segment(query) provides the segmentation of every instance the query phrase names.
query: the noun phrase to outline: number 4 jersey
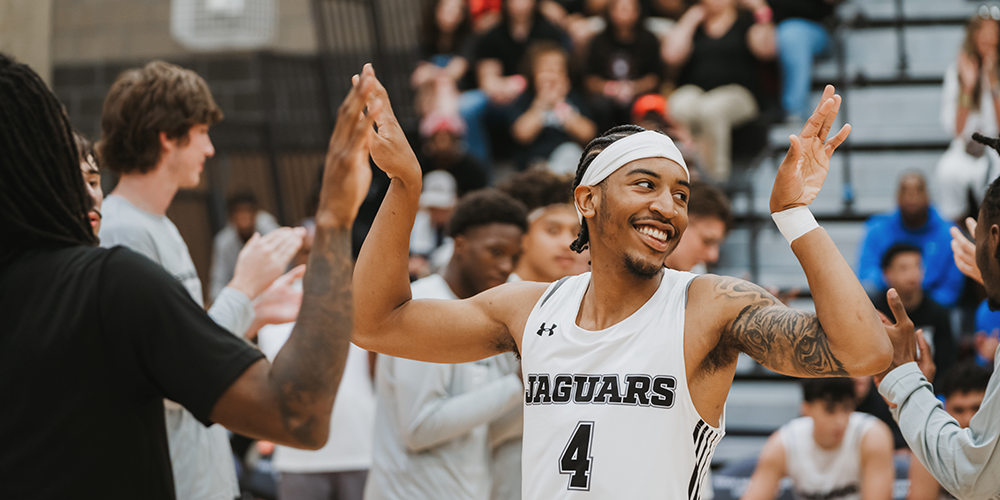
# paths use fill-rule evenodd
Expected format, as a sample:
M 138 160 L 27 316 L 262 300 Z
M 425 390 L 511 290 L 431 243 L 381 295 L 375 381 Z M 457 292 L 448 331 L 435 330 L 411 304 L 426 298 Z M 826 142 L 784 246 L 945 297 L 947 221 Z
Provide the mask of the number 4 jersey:
M 688 286 L 695 275 L 665 269 L 659 288 L 641 308 L 620 323 L 600 331 L 587 331 L 575 325 L 581 303 L 590 282 L 590 273 L 564 279 L 551 285 L 530 313 L 522 341 L 522 365 L 525 387 L 522 486 L 524 500 L 583 499 L 700 499 L 714 449 L 724 434 L 724 419 L 719 429 L 706 424 L 697 413 L 688 390 L 684 360 L 684 315 Z

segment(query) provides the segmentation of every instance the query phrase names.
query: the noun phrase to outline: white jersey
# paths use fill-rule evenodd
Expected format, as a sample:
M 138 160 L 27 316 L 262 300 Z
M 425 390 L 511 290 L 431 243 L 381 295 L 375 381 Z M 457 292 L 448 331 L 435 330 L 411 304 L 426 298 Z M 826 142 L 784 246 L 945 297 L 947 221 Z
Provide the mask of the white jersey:
M 724 416 L 717 429 L 702 421 L 689 394 L 684 361 L 684 315 L 689 283 L 697 275 L 664 269 L 659 288 L 641 308 L 620 323 L 600 331 L 586 331 L 575 324 L 591 273 L 566 278 L 551 285 L 530 313 L 522 340 L 522 363 L 525 386 L 524 430 L 522 467 L 524 499 L 701 499 L 714 448 L 724 434 Z
M 823 449 L 817 445 L 814 438 L 812 418 L 804 417 L 794 419 L 780 428 L 779 433 L 786 452 L 786 465 L 788 476 L 792 479 L 794 495 L 797 499 L 812 500 L 860 500 L 860 485 L 861 443 L 864 435 L 875 423 L 877 419 L 871 415 L 855 412 L 850 417 L 849 423 L 840 446 L 831 450 Z

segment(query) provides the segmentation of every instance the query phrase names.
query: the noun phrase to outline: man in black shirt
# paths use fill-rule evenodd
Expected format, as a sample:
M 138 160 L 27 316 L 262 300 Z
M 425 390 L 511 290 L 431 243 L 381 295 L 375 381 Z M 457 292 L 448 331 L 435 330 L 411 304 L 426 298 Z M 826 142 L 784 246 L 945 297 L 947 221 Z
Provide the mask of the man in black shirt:
M 896 244 L 888 249 L 882 258 L 881 267 L 885 281 L 889 288 L 895 288 L 906 310 L 916 329 L 922 329 L 925 338 L 932 352 L 934 362 L 938 369 L 937 373 L 945 373 L 956 360 L 956 349 L 951 327 L 949 311 L 923 292 L 922 286 L 924 271 L 921 248 L 908 244 Z M 889 317 L 893 317 L 888 302 L 885 291 L 873 295 L 872 300 L 877 310 Z M 934 387 L 941 387 L 936 377 Z
M 553 41 L 569 49 L 569 38 L 562 30 L 548 22 L 540 13 L 535 0 L 511 0 L 502 2 L 502 22 L 483 35 L 476 45 L 472 65 L 480 88 L 463 93 L 460 99 L 460 112 L 467 125 L 466 139 L 469 153 L 484 165 L 491 165 L 492 161 L 487 126 L 491 126 L 506 134 L 503 108 L 512 103 L 526 88 L 525 78 L 520 74 L 522 61 L 530 45 L 541 40 Z
M 385 138 L 373 138 L 372 123 L 385 110 L 375 103 L 361 120 L 366 98 L 373 91 L 374 75 L 368 66 L 345 100 L 330 143 L 313 250 L 309 258 L 300 317 L 290 339 L 272 366 L 261 354 L 214 323 L 175 279 L 149 260 L 124 248 L 99 249 L 87 215 L 94 202 L 85 190 L 70 126 L 62 105 L 31 69 L 0 54 L 0 145 L 5 157 L 0 166 L 0 235 L 0 315 L 0 396 L 6 403 L 0 417 L 0 494 L 5 498 L 39 498 L 174 499 L 174 490 L 163 418 L 163 397 L 179 402 L 204 424 L 217 422 L 243 434 L 298 447 L 319 448 L 327 440 L 329 418 L 352 334 L 350 228 L 370 183 L 369 144 L 376 156 L 385 154 Z M 403 136 L 401 131 L 388 124 L 378 130 L 383 137 Z

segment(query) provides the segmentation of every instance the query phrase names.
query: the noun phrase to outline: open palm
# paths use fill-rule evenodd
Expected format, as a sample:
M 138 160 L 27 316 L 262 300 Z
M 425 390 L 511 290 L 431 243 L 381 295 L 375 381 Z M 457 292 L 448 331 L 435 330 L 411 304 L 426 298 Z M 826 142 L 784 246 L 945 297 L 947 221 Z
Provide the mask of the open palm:
M 835 94 L 833 85 L 828 85 L 825 90 L 818 106 L 803 128 L 800 134 L 790 136 L 791 145 L 778 170 L 772 191 L 770 202 L 771 213 L 782 211 L 797 206 L 808 205 L 816 198 L 828 174 L 830 158 L 838 146 L 842 144 L 849 134 L 851 129 L 850 125 L 844 125 L 834 138 L 827 141 L 827 136 L 837 116 L 841 103 L 841 97 Z

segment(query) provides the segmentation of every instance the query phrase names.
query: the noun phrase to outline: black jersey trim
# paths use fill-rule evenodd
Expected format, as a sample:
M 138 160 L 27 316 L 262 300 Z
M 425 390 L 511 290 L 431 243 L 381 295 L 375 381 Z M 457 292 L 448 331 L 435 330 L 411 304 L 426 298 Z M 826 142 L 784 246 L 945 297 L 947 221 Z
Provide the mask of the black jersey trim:
M 543 298 L 539 307 L 544 306 L 545 303 L 571 276 L 567 276 L 562 278 L 558 281 L 544 298 Z

